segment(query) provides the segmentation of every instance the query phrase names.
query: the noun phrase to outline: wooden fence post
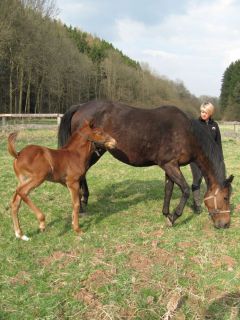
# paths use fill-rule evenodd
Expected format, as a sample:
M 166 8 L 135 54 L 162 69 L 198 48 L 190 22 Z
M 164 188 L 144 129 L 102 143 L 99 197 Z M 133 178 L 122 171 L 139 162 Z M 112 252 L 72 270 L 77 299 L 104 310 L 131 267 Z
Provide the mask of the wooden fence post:
M 6 124 L 6 119 L 3 115 L 2 120 L 2 126 L 5 126 Z
M 61 122 L 61 117 L 58 113 L 57 120 L 57 125 L 59 126 Z

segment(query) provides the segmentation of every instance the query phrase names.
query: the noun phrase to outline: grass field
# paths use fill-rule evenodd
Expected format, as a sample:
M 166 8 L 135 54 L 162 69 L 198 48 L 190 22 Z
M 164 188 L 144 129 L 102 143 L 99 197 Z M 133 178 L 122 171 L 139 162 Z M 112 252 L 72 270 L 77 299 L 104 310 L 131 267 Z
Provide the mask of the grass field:
M 23 230 L 31 239 L 28 243 L 15 239 L 10 216 L 9 203 L 17 183 L 12 168 L 12 159 L 6 151 L 6 135 L 2 134 L 0 138 L 0 213 L 1 217 L 0 234 L 0 319 L 87 319 L 91 320 L 116 319 L 152 320 L 157 319 L 202 319 L 231 320 L 240 319 L 240 221 L 237 207 L 240 203 L 240 142 L 232 138 L 223 138 L 223 146 L 228 174 L 234 174 L 232 201 L 233 210 L 231 227 L 227 230 L 215 230 L 205 209 L 201 215 L 195 215 L 191 208 L 192 198 L 188 202 L 183 215 L 172 229 L 168 227 L 161 213 L 163 201 L 164 173 L 156 167 L 135 168 L 122 164 L 107 154 L 88 172 L 90 195 L 87 216 L 81 218 L 81 226 L 85 233 L 81 237 L 74 234 L 71 228 L 71 210 L 70 197 L 66 188 L 56 184 L 46 183 L 32 193 L 32 199 L 46 213 L 47 225 L 45 233 L 38 233 L 38 225 L 33 213 L 23 204 L 20 210 L 20 219 Z M 56 132 L 43 130 L 21 131 L 17 145 L 18 150 L 29 142 L 56 148 Z M 171 207 L 175 207 L 180 195 L 179 190 L 175 188 Z M 191 179 L 189 167 L 184 167 L 183 171 L 190 185 Z

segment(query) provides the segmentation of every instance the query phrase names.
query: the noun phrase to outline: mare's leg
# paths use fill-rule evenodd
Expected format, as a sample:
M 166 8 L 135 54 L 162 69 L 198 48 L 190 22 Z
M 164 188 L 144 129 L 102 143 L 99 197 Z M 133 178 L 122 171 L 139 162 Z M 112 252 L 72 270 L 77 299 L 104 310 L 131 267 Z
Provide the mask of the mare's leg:
M 28 196 L 29 193 L 34 189 L 40 185 L 45 179 L 42 177 L 31 177 L 28 181 L 18 187 L 16 191 L 17 195 L 26 203 L 35 214 L 39 222 L 39 227 L 40 231 L 44 231 L 45 229 L 45 216 L 41 210 L 37 207 L 35 205 Z
M 79 181 L 81 189 L 80 187 L 79 191 L 80 190 L 79 196 L 80 202 L 80 214 L 83 215 L 85 214 L 85 210 L 87 206 L 88 202 L 89 195 L 89 191 L 87 181 L 85 176 Z
M 74 231 L 78 233 L 81 233 L 81 230 L 79 226 L 79 217 L 80 203 L 80 199 L 81 195 L 80 194 L 79 181 L 74 179 L 75 180 L 68 180 L 67 183 L 66 183 L 71 195 L 73 209 L 72 214 L 72 226 Z
M 200 196 L 200 187 L 202 180 L 202 175 L 201 171 L 198 166 L 194 163 L 193 162 L 189 164 L 192 172 L 193 180 L 192 186 L 193 200 L 193 206 L 194 212 L 200 214 L 201 212 L 201 201 L 202 203 Z
M 172 182 L 177 184 L 180 188 L 182 192 L 182 196 L 178 205 L 174 211 L 173 214 L 168 214 L 168 218 L 172 226 L 177 219 L 177 218 L 181 216 L 186 203 L 190 195 L 190 189 L 184 177 L 181 172 L 177 163 L 175 162 L 171 162 L 164 164 L 162 167 L 165 171 L 167 175 L 172 181 Z
M 88 202 L 89 194 L 89 190 L 86 178 L 85 176 L 79 180 L 80 188 L 81 191 L 79 195 L 80 201 L 80 213 L 85 213 Z M 97 162 L 106 151 L 107 150 L 105 150 L 101 148 L 97 148 L 93 154 L 92 155 L 89 164 L 89 168 Z
M 168 216 L 169 214 L 169 210 L 170 202 L 174 185 L 173 181 L 171 180 L 167 174 L 165 174 L 165 191 L 164 200 L 163 209 L 162 211 L 163 215 Z

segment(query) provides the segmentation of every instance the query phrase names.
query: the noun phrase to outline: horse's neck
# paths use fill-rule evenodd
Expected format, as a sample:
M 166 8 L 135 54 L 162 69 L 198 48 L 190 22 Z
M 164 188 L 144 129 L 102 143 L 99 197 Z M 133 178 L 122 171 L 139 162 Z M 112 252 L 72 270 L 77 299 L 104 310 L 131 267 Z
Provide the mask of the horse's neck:
M 88 135 L 84 133 L 81 134 L 77 132 L 75 132 L 71 137 L 68 142 L 63 148 L 65 149 L 77 151 L 78 150 L 81 148 L 87 148 L 87 145 L 92 143 L 88 140 Z
M 203 176 L 205 180 L 207 185 L 207 189 L 214 189 L 219 187 L 220 185 L 220 183 L 217 178 L 214 169 L 214 163 L 212 163 L 206 156 L 200 155 L 196 160 L 197 165 L 198 165 L 201 170 Z

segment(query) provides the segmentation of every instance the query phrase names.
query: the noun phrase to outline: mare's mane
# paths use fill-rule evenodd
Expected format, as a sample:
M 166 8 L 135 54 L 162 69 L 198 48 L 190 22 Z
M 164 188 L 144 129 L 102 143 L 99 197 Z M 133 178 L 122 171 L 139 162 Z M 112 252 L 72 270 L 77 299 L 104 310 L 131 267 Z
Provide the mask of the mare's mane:
M 209 131 L 203 129 L 201 124 L 199 120 L 193 119 L 191 119 L 191 127 L 192 131 L 197 139 L 198 144 L 200 144 L 202 150 L 207 157 L 210 162 L 212 166 L 217 180 L 220 185 L 223 186 L 224 181 L 226 178 L 226 174 L 225 165 L 223 157 L 223 155 L 219 146 L 215 141 Z

